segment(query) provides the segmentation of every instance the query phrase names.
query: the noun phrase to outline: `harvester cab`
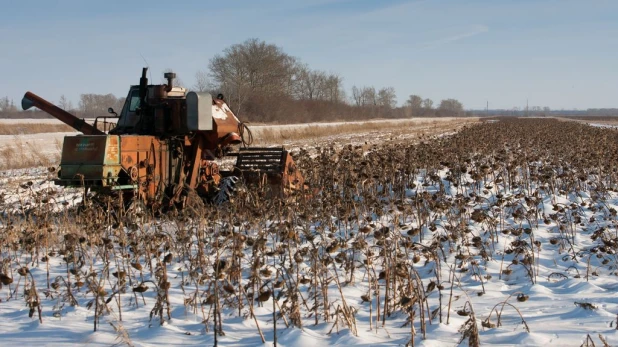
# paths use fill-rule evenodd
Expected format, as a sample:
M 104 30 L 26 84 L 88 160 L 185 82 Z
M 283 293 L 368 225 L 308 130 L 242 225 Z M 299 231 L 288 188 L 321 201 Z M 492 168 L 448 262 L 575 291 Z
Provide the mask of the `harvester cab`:
M 269 190 L 269 194 L 284 194 L 304 188 L 304 181 L 291 156 L 283 147 L 247 148 L 251 141 L 242 136 L 250 133 L 234 114 L 222 98 L 214 98 L 208 93 L 196 92 L 174 86 L 175 73 L 165 73 L 167 84 L 149 85 L 144 68 L 138 85 L 131 86 L 115 126 L 108 133 L 101 129 L 97 118 L 93 126 L 30 92 L 25 93 L 21 106 L 25 110 L 34 106 L 46 112 L 83 133 L 83 135 L 65 136 L 57 182 L 61 186 L 83 187 L 104 195 L 122 194 L 126 198 L 134 195 L 150 207 L 183 206 L 189 192 L 194 191 L 206 202 L 222 203 L 230 199 L 237 181 L 243 179 L 247 185 Z M 220 164 L 223 157 L 236 157 L 236 163 L 231 170 L 222 170 Z

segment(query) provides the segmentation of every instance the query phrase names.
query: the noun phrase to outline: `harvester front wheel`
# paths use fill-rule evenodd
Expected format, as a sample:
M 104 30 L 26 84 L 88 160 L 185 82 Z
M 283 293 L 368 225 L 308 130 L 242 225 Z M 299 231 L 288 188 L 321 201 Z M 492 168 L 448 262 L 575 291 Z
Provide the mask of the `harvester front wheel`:
M 221 205 L 229 201 L 234 194 L 236 190 L 236 185 L 239 180 L 239 178 L 235 176 L 228 176 L 221 179 L 218 189 L 214 194 L 210 200 L 213 204 L 217 205 Z

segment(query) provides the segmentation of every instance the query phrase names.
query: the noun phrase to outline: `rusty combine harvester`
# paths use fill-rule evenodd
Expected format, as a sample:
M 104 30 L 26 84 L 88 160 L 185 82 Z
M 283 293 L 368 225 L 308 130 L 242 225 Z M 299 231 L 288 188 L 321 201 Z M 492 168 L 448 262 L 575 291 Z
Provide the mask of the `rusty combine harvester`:
M 269 184 L 271 194 L 284 194 L 304 188 L 304 181 L 291 156 L 283 147 L 271 148 L 245 148 L 251 142 L 244 139 L 244 134 L 250 133 L 229 108 L 222 98 L 214 98 L 208 93 L 196 92 L 173 86 L 174 73 L 164 73 L 167 84 L 149 86 L 144 67 L 139 85 L 131 86 L 124 105 L 115 126 L 107 133 L 99 129 L 98 117 L 92 125 L 61 109 L 28 91 L 22 99 L 22 108 L 26 110 L 35 106 L 84 134 L 64 137 L 60 167 L 56 183 L 63 186 L 82 187 L 99 194 L 108 195 L 122 194 L 125 200 L 136 194 L 147 206 L 155 208 L 175 206 L 184 206 L 188 193 L 193 190 L 205 201 L 219 204 L 229 200 L 237 181 L 242 178 L 248 186 Z M 220 170 L 219 159 L 236 156 L 236 163 L 231 170 Z M 116 114 L 110 107 L 109 114 Z

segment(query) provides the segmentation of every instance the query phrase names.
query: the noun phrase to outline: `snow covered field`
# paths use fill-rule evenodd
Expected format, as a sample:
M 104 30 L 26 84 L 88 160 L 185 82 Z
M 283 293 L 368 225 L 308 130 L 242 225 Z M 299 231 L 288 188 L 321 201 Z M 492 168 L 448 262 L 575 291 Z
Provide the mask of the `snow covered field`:
M 423 139 L 394 133 L 369 134 L 295 144 L 296 150 L 309 152 L 313 159 L 300 162 L 308 179 L 324 188 L 314 203 L 285 205 L 282 212 L 267 203 L 226 208 L 221 217 L 148 219 L 141 215 L 131 216 L 124 228 L 104 221 L 105 216 L 88 210 L 79 216 L 70 209 L 82 200 L 80 190 L 57 187 L 50 182 L 54 175 L 41 167 L 0 172 L 0 255 L 2 262 L 0 281 L 13 281 L 0 289 L 0 331 L 3 345 L 64 346 L 74 344 L 94 346 L 122 345 L 151 346 L 214 345 L 215 316 L 225 335 L 216 337 L 220 346 L 272 346 L 276 335 L 277 346 L 400 346 L 408 344 L 431 346 L 475 345 L 475 337 L 483 345 L 522 346 L 572 346 L 618 344 L 618 261 L 618 191 L 613 173 L 597 162 L 586 162 L 596 143 L 606 143 L 608 154 L 618 146 L 601 140 L 614 138 L 611 130 L 545 120 L 526 120 L 523 126 L 499 122 L 471 127 L 457 134 Z M 95 312 L 101 313 L 95 333 Z

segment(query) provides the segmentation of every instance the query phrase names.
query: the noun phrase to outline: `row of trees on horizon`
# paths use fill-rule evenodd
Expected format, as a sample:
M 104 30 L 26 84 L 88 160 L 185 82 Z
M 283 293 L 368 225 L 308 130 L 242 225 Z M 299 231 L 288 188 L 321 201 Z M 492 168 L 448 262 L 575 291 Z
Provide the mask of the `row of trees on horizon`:
M 392 87 L 352 86 L 349 95 L 345 90 L 342 77 L 337 74 L 313 69 L 299 59 L 286 54 L 282 49 L 272 44 L 253 38 L 239 44 L 232 45 L 210 59 L 207 70 L 196 71 L 194 86 L 183 85 L 182 78 L 176 78 L 176 84 L 193 90 L 210 92 L 214 95 L 222 93 L 231 109 L 244 121 L 293 123 L 338 120 L 359 120 L 375 118 L 399 118 L 445 116 L 468 116 L 479 112 L 465 111 L 461 102 L 453 98 L 442 100 L 436 105 L 433 100 L 416 95 L 410 95 L 401 107 L 397 107 L 396 90 Z M 81 94 L 78 104 L 74 106 L 63 94 L 56 104 L 60 107 L 73 113 L 80 118 L 91 118 L 106 115 L 108 107 L 112 107 L 119 113 L 126 98 L 108 94 Z M 0 99 L 0 118 L 15 118 L 24 117 L 12 101 L 5 97 Z M 41 112 L 30 112 L 29 116 L 43 116 Z M 162 78 L 161 83 L 167 83 Z
M 298 58 L 290 56 L 277 46 L 254 38 L 241 43 L 230 46 L 210 59 L 207 70 L 196 71 L 194 86 L 183 85 L 182 76 L 176 80 L 176 84 L 193 90 L 210 92 L 215 95 L 222 93 L 231 109 L 244 121 L 293 123 L 336 120 L 358 120 L 376 118 L 397 118 L 425 116 L 466 116 L 462 103 L 454 99 L 441 100 L 435 107 L 433 101 L 412 94 L 402 107 L 397 107 L 396 91 L 393 87 L 353 86 L 349 95 L 345 90 L 342 77 L 337 74 L 312 69 Z M 82 94 L 77 105 L 73 105 L 64 95 L 55 103 L 60 107 L 73 113 L 80 118 L 91 118 L 106 115 L 109 106 L 120 112 L 125 99 L 111 94 Z M 0 117 L 9 118 L 25 117 L 11 99 L 0 97 Z M 40 112 L 29 112 L 29 116 L 45 116 Z M 420 104 L 416 103 L 417 98 L 423 100 Z

